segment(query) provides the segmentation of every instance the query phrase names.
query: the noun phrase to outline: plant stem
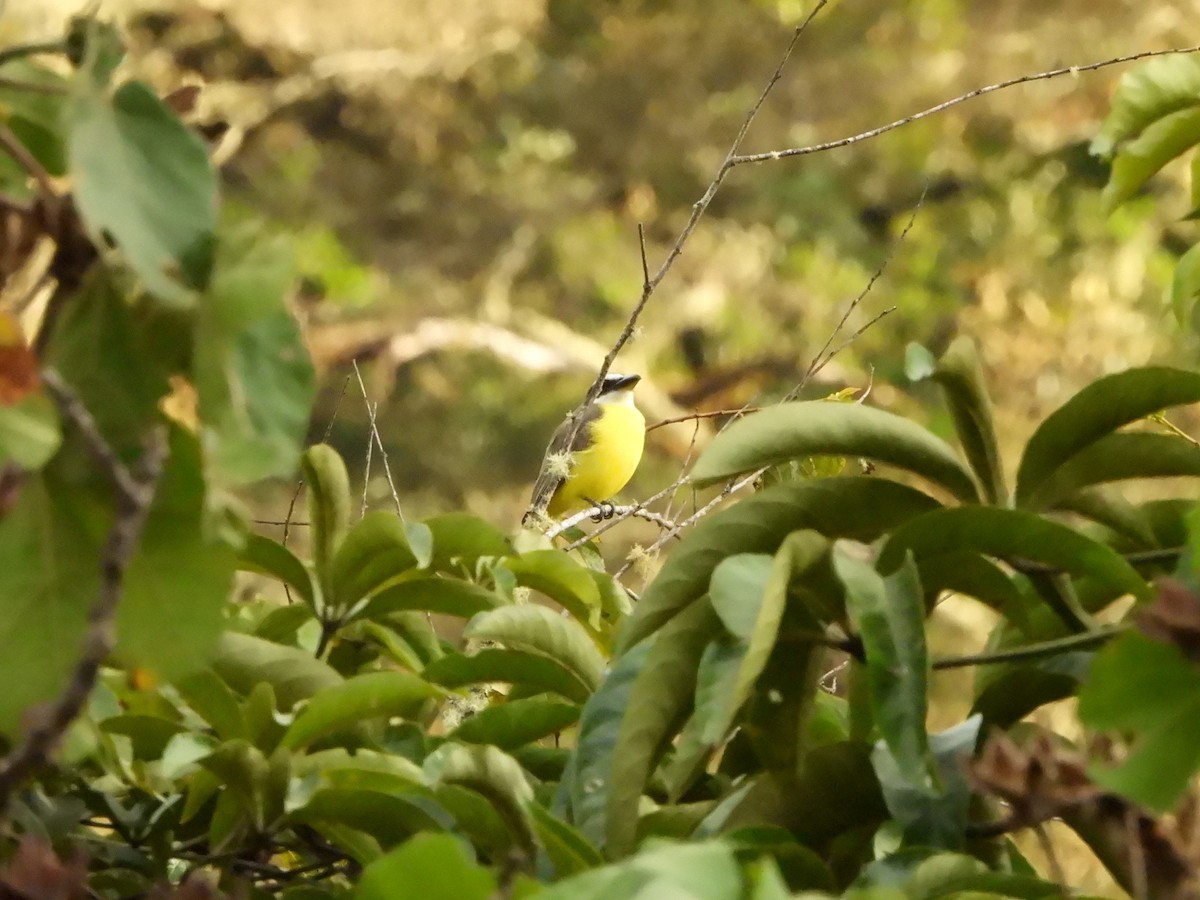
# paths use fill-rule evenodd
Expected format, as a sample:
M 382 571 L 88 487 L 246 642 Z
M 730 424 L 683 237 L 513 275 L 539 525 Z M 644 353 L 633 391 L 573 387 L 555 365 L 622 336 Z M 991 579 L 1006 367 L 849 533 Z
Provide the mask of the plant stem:
M 61 40 L 49 41 L 15 45 L 7 48 L 0 49 L 0 65 L 28 56 L 42 54 L 54 54 L 65 53 L 67 48 L 65 42 Z
M 933 670 L 941 670 L 979 665 L 985 665 L 1055 656 L 1074 651 L 1092 648 L 1103 644 L 1128 630 L 1127 625 L 1115 625 L 1061 638 L 994 652 L 944 658 L 932 661 Z

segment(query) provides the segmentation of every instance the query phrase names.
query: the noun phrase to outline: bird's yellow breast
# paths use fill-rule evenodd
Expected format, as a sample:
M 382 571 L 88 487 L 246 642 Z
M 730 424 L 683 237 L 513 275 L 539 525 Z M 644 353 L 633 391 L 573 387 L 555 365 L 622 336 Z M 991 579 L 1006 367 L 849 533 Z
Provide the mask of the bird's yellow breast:
M 603 407 L 600 415 L 590 424 L 588 433 L 589 447 L 574 454 L 569 475 L 556 492 L 548 507 L 548 514 L 556 516 L 575 506 L 585 505 L 589 500 L 600 501 L 608 500 L 620 491 L 632 477 L 639 463 L 643 452 L 645 435 L 645 419 L 634 406 L 623 403 L 606 403 Z

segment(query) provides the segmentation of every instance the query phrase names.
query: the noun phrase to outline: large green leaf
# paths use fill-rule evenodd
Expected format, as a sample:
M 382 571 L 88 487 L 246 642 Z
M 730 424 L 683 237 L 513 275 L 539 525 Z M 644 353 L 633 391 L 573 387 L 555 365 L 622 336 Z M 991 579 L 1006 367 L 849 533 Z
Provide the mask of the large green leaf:
M 244 571 L 250 571 L 271 576 L 296 590 L 301 599 L 311 608 L 316 609 L 319 588 L 306 565 L 286 547 L 274 540 L 255 534 L 249 534 L 246 539 L 239 558 L 239 568 Z
M 517 583 L 538 591 L 557 602 L 566 609 L 578 620 L 594 628 L 599 626 L 601 611 L 599 590 L 590 570 L 580 565 L 563 551 L 551 549 L 531 551 L 506 560 L 505 565 L 516 577 Z
M 225 625 L 225 604 L 233 585 L 237 551 L 216 529 L 206 528 L 205 487 L 199 446 L 195 436 L 177 427 L 171 432 L 171 454 L 160 479 L 155 499 L 147 517 L 140 545 L 129 562 L 117 617 L 117 655 L 127 664 L 147 669 L 168 681 L 201 668 L 208 660 Z
M 453 826 L 453 819 L 427 789 L 405 787 L 387 791 L 347 787 L 335 787 L 316 790 L 302 805 L 290 812 L 289 819 L 298 824 L 309 824 L 318 827 L 331 823 L 351 828 L 373 836 L 383 847 L 390 847 L 422 833 L 443 831 Z
M 1185 252 L 1177 261 L 1172 277 L 1170 292 L 1171 305 L 1177 321 L 1183 327 L 1198 331 L 1195 313 L 1197 301 L 1200 297 L 1200 243 Z M 1200 191 L 1200 177 L 1193 175 L 1193 191 Z M 1200 153 L 1193 159 L 1200 160 Z M 1196 203 L 1197 209 L 1200 210 L 1200 203 Z
M 1090 728 L 1119 730 L 1135 737 L 1133 749 L 1121 764 L 1113 768 L 1097 766 L 1091 772 L 1099 784 L 1152 808 L 1164 812 L 1173 808 L 1200 765 L 1200 671 L 1174 646 L 1154 641 L 1139 633 L 1126 634 L 1098 653 L 1080 696 L 1080 717 Z
M 1200 448 L 1176 435 L 1139 432 L 1117 432 L 1100 438 L 1063 463 L 1026 498 L 1024 505 L 1032 509 L 1052 508 L 1062 500 L 1089 486 L 1128 479 L 1187 476 L 1200 476 Z
M 30 393 L 12 405 L 0 405 L 0 466 L 15 465 L 27 470 L 37 469 L 46 463 L 58 448 L 61 440 L 61 433 L 58 416 L 53 403 L 44 393 Z
M 0 674 L 6 686 L 0 693 L 0 732 L 12 737 L 18 732 L 24 714 L 36 704 L 48 702 L 64 685 L 80 651 L 89 608 L 96 602 L 99 583 L 99 560 L 103 531 L 89 517 L 89 508 L 54 479 L 30 478 L 22 486 L 15 506 L 0 518 Z
M 731 847 L 720 840 L 701 843 L 661 843 L 650 847 L 625 861 L 578 875 L 549 887 L 535 895 L 541 900 L 578 900 L 583 897 L 598 900 L 616 900 L 661 898 L 668 900 L 731 900 L 743 897 L 740 871 Z
M 213 659 L 213 666 L 217 673 L 237 691 L 247 695 L 259 684 L 264 682 L 272 686 L 282 710 L 288 710 L 301 700 L 309 698 L 323 689 L 341 684 L 344 680 L 333 668 L 304 651 L 297 648 L 276 644 L 253 636 L 227 631 L 219 640 Z
M 1135 194 L 1147 181 L 1169 162 L 1200 142 L 1200 106 L 1172 113 L 1152 123 L 1135 139 L 1123 145 L 1113 159 L 1110 177 L 1102 195 L 1106 206 L 1110 211 Z
M 1028 442 L 1019 467 L 1015 494 L 1018 505 L 1025 505 L 1057 469 L 1087 447 L 1125 425 L 1169 407 L 1200 401 L 1200 374 L 1184 370 L 1161 367 L 1146 367 L 1117 373 L 1094 381 L 1069 400 L 1042 423 Z
M 60 176 L 66 173 L 66 139 L 64 108 L 67 102 L 67 82 L 60 74 L 26 59 L 14 59 L 5 65 L 4 76 L 13 82 L 0 85 L 0 115 L 4 116 L 9 128 L 26 148 L 51 175 Z M 15 166 L 21 173 L 20 182 L 28 181 L 26 173 Z M 24 85 L 33 85 L 33 90 Z
M 432 786 L 453 786 L 465 789 L 484 797 L 503 821 L 515 844 L 532 859 L 536 845 L 535 831 L 530 808 L 534 795 L 523 769 L 515 759 L 494 746 L 473 746 L 446 742 L 426 758 L 423 768 L 427 782 Z
M 450 740 L 473 744 L 490 744 L 507 751 L 513 751 L 525 745 L 562 731 L 575 724 L 581 714 L 578 705 L 536 697 L 530 697 L 491 705 L 468 718 L 449 735 Z
M 507 606 L 507 601 L 499 594 L 475 584 L 452 577 L 424 577 L 404 581 L 380 591 L 351 617 L 355 619 L 380 620 L 400 611 L 417 610 L 469 618 L 481 613 Z
M 476 516 L 463 513 L 449 513 L 427 519 L 424 523 L 432 534 L 433 548 L 432 567 L 439 571 L 452 571 L 459 568 L 472 573 L 479 558 L 508 556 L 512 551 L 512 546 L 504 532 L 489 522 Z
M 936 510 L 913 519 L 893 531 L 883 548 L 879 562 L 882 571 L 892 570 L 901 564 L 905 553 L 912 552 L 919 568 L 924 558 L 952 552 L 968 551 L 1004 560 L 1022 560 L 1038 563 L 1076 575 L 1090 575 L 1122 591 L 1141 597 L 1149 595 L 1146 583 L 1122 557 L 1109 547 L 1092 540 L 1066 526 L 1022 510 L 982 507 L 964 507 Z
M 604 864 L 604 859 L 601 855 L 580 832 L 567 823 L 556 817 L 544 807 L 537 803 L 530 803 L 529 807 L 537 833 L 538 840 L 553 868 L 554 876 L 561 878 L 598 867 Z
M 471 859 L 461 840 L 447 834 L 421 834 L 371 864 L 363 872 L 355 894 L 358 900 L 487 900 L 498 890 L 494 876 Z
M 1177 112 L 1200 105 L 1200 62 L 1193 54 L 1179 54 L 1149 60 L 1122 75 L 1111 109 L 1090 148 L 1094 154 L 1107 157 L 1128 140 L 1137 136 L 1154 123 Z
M 315 375 L 297 324 L 283 302 L 294 276 L 291 248 L 285 242 L 242 230 L 221 235 L 213 277 L 201 301 L 195 325 L 195 352 L 192 366 L 207 458 L 213 473 L 231 485 L 241 485 L 274 476 L 292 475 L 305 438 L 315 387 Z
M 555 660 L 540 653 L 498 648 L 485 648 L 472 655 L 450 654 L 432 662 L 423 669 L 422 677 L 428 681 L 449 688 L 488 682 L 505 682 L 535 690 L 556 693 L 577 703 L 584 703 L 590 694 L 590 688 L 578 675 Z
M 407 525 L 391 511 L 371 511 L 351 527 L 338 547 L 331 561 L 331 586 L 333 593 L 331 601 L 339 611 L 348 609 L 356 602 L 371 595 L 386 584 L 418 567 L 420 563 L 414 548 L 414 542 L 427 562 L 432 538 L 425 526 L 418 523 Z
M 632 688 L 612 756 L 607 788 L 607 822 L 603 846 L 610 857 L 624 856 L 634 849 L 639 801 L 654 766 L 686 718 L 693 701 L 698 668 L 703 652 L 721 626 L 710 604 L 698 602 L 679 615 L 659 632 Z
M 885 577 L 861 557 L 866 547 L 849 548 L 835 544 L 834 567 L 846 588 L 846 600 L 852 623 L 863 644 L 874 719 L 901 777 L 916 789 L 930 791 L 932 761 L 925 727 L 929 666 L 924 627 L 925 608 L 917 568 L 910 556 L 899 567 Z
M 69 171 L 76 206 L 96 245 L 103 247 L 110 237 L 120 247 L 132 268 L 154 294 L 177 303 L 190 302 L 189 289 L 203 288 L 209 276 L 217 217 L 217 178 L 202 139 L 187 128 L 145 83 L 129 82 L 110 92 L 83 68 L 76 77 L 67 118 Z
M 782 404 L 749 415 L 723 430 L 704 451 L 693 470 L 693 478 L 702 485 L 812 455 L 853 455 L 888 463 L 927 478 L 963 501 L 977 501 L 979 492 L 972 477 L 949 446 L 919 426 L 895 414 L 857 404 L 811 401 Z
M 600 684 L 606 667 L 604 658 L 591 639 L 578 623 L 540 605 L 527 604 L 508 606 L 480 614 L 469 622 L 464 634 L 468 639 L 497 641 L 511 648 L 540 653 L 564 666 L 592 690 Z
M 439 695 L 438 689 L 411 673 L 400 671 L 384 671 L 359 674 L 342 683 L 322 689 L 314 695 L 297 715 L 283 737 L 282 746 L 295 749 L 305 746 L 321 737 L 348 727 L 364 720 L 397 716 L 412 717 L 418 714 L 427 701 Z
M 327 444 L 318 444 L 309 448 L 303 455 L 302 466 L 308 493 L 309 535 L 313 563 L 324 597 L 328 600 L 333 597 L 333 560 L 348 528 L 350 515 L 349 478 L 344 462 L 339 454 Z
M 739 553 L 774 553 L 788 534 L 806 528 L 832 538 L 844 537 L 870 541 L 907 519 L 938 507 L 937 502 L 922 492 L 889 480 L 864 476 L 827 479 L 776 486 L 716 512 L 699 522 L 672 552 L 622 627 L 617 652 L 623 652 L 648 636 L 707 591 L 712 572 L 723 558 Z

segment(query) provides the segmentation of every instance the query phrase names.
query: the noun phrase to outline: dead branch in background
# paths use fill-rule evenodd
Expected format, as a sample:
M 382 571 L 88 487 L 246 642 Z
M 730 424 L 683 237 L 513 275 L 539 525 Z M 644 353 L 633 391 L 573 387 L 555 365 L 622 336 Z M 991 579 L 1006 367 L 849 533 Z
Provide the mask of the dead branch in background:
M 167 453 L 165 435 L 156 430 L 138 465 L 132 470 L 124 465 L 99 431 L 96 421 L 71 388 L 52 370 L 42 372 L 43 383 L 65 419 L 73 425 L 115 490 L 115 516 L 101 557 L 98 597 L 89 613 L 81 654 L 61 695 L 30 730 L 22 742 L 0 764 L 0 815 L 6 808 L 13 792 L 48 761 L 50 753 L 87 702 L 100 668 L 115 646 L 115 618 L 121 599 L 127 566 L 138 546 L 143 528 L 151 507 Z

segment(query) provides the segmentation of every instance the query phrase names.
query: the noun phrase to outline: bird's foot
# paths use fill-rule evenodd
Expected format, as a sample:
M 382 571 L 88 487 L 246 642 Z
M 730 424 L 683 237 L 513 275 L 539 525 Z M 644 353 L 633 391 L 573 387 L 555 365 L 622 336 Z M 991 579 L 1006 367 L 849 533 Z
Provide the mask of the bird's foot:
M 611 501 L 598 501 L 585 497 L 584 499 L 594 507 L 597 511 L 591 516 L 591 520 L 595 523 L 599 523 L 603 521 L 612 519 L 615 515 L 616 507 Z

